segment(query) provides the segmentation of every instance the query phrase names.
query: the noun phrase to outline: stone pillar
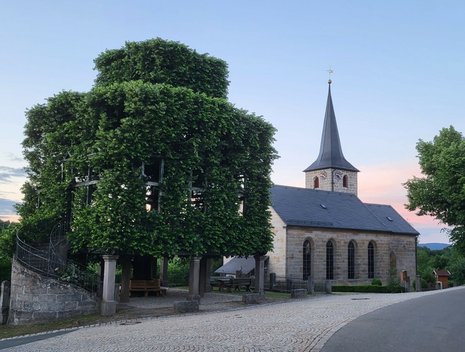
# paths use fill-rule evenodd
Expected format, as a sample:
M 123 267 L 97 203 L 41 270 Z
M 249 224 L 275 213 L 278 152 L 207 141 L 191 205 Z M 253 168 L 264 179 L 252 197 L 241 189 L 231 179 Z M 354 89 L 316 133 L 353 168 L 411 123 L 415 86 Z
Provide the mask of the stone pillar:
M 167 287 L 168 287 L 169 283 L 168 278 L 168 267 L 169 257 L 165 256 L 164 256 L 161 264 L 161 268 L 160 269 L 162 286 Z
M 211 269 L 211 265 L 212 259 L 210 258 L 205 257 L 201 259 L 200 264 L 200 296 L 203 297 L 205 292 L 211 292 L 212 289 L 210 283 Z
M 416 275 L 416 282 L 415 280 L 416 290 L 417 292 L 421 292 L 422 289 L 421 284 L 421 279 L 420 275 Z
M 10 301 L 10 282 L 8 281 L 3 281 L 1 284 L 0 304 L 1 312 L 1 324 L 3 325 L 7 323 L 9 313 Z
M 103 255 L 102 257 L 104 261 L 104 266 L 103 289 L 101 308 L 101 315 L 112 315 L 116 313 L 116 306 L 117 302 L 115 300 L 115 283 L 116 261 L 119 257 L 115 255 Z
M 130 291 L 129 290 L 130 286 L 131 272 L 131 261 L 129 257 L 124 257 L 120 259 L 120 260 L 122 267 L 121 283 L 120 302 L 124 303 L 129 302 Z
M 264 295 L 264 284 L 265 280 L 264 273 L 264 266 L 265 256 L 257 255 L 254 256 L 255 260 L 255 290 L 254 292 L 259 294 L 260 295 Z
M 199 289 L 200 279 L 200 263 L 201 257 L 192 257 L 190 265 L 189 286 L 189 294 L 188 299 L 191 300 L 200 300 L 200 293 Z

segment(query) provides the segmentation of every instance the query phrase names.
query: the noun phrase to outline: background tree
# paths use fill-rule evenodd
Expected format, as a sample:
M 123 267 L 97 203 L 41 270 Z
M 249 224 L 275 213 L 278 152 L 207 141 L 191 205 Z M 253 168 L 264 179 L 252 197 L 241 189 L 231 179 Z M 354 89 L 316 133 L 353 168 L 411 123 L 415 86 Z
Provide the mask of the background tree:
M 433 269 L 446 269 L 451 273 L 451 277 L 449 279 L 451 285 L 461 285 L 465 284 L 465 256 L 458 250 L 452 246 L 446 248 L 441 250 L 431 250 L 427 248 L 419 246 L 417 249 L 417 257 L 418 273 L 421 277 L 422 283 L 422 288 L 435 288 L 436 280 L 433 273 Z
M 153 255 L 240 255 L 263 254 L 272 248 L 272 235 L 270 227 L 269 196 L 271 165 L 276 155 L 272 146 L 274 128 L 260 117 L 235 107 L 227 101 L 227 66 L 224 61 L 198 53 L 182 44 L 156 39 L 138 43 L 127 43 L 122 49 L 105 51 L 95 61 L 98 74 L 94 87 L 88 93 L 62 92 L 27 111 L 26 137 L 23 143 L 25 156 L 29 163 L 29 180 L 24 186 L 25 202 L 17 208 L 22 218 L 22 232 L 31 238 L 48 234 L 54 224 L 67 219 L 71 221 L 69 239 L 74 250 L 93 253 Z M 148 184 L 155 177 L 149 170 L 164 170 L 156 186 Z
M 417 147 L 419 163 L 424 178 L 414 178 L 406 182 L 405 186 L 408 192 L 408 200 L 407 209 L 412 211 L 416 210 L 418 215 L 431 215 L 451 227 L 450 236 L 453 243 L 465 254 L 465 140 L 462 134 L 451 127 L 442 129 L 432 142 L 418 141 Z
M 11 272 L 11 262 L 14 244 L 14 240 L 16 232 L 16 226 L 8 221 L 2 221 L 0 218 L 0 282 L 4 280 L 10 280 Z

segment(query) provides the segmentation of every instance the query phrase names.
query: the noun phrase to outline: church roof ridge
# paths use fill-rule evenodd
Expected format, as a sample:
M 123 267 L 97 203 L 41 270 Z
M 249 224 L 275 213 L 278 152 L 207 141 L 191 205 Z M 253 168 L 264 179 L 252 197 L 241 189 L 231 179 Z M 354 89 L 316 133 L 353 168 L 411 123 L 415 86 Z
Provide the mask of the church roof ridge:
M 305 169 L 304 172 L 330 168 L 334 168 L 358 172 L 359 170 L 346 160 L 343 154 L 339 136 L 337 124 L 331 94 L 331 79 L 328 82 L 328 94 L 323 128 L 319 154 L 315 162 Z

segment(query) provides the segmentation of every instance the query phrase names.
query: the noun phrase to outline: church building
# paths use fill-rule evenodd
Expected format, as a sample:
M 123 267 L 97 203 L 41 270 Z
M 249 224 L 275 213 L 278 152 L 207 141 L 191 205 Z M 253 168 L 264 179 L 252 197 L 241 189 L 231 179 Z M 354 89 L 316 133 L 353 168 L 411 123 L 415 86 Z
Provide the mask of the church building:
M 416 275 L 416 247 L 418 232 L 389 205 L 363 203 L 357 196 L 357 177 L 359 170 L 346 160 L 342 151 L 331 94 L 331 79 L 330 81 L 320 149 L 317 159 L 305 169 L 305 188 L 274 185 L 271 190 L 271 208 L 274 237 L 274 250 L 268 253 L 268 272 L 281 277 L 307 280 L 310 276 L 316 285 L 323 284 L 329 279 L 334 284 L 358 285 L 371 283 L 374 278 L 380 279 L 384 285 L 388 283 L 391 277 L 400 278 L 402 273 L 404 279 L 408 276 L 413 281 Z

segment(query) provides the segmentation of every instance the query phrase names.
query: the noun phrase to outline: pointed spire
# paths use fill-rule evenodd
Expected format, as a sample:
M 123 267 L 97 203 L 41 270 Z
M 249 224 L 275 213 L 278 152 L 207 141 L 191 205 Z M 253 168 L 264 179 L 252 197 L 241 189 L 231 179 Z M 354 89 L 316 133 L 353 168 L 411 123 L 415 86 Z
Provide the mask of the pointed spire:
M 335 116 L 331 94 L 331 78 L 328 81 L 328 95 L 321 141 L 319 155 L 316 161 L 309 166 L 304 172 L 329 168 L 334 168 L 358 172 L 360 170 L 357 169 L 347 161 L 343 155 Z

